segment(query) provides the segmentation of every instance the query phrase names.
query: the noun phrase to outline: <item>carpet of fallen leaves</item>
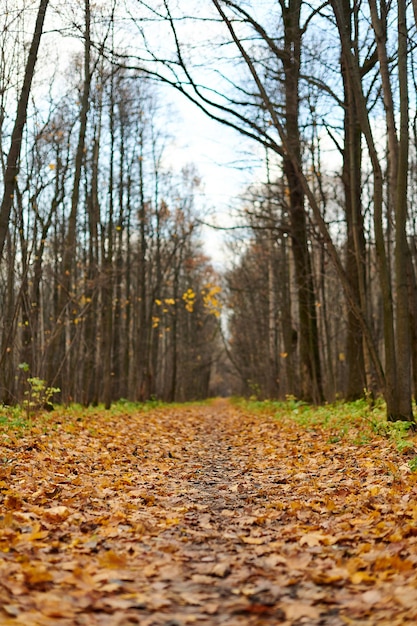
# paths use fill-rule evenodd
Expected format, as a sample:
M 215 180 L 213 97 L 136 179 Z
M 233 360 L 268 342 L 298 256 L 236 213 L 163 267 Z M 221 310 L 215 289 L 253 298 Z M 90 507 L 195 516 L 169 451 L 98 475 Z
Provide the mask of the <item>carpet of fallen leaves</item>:
M 361 446 L 344 441 L 329 443 L 329 433 L 318 427 L 305 429 L 288 419 L 278 421 L 267 415 L 255 415 L 224 402 L 204 406 L 190 405 L 115 415 L 103 412 L 76 419 L 57 414 L 18 437 L 4 433 L 0 451 L 0 625 L 29 626 L 111 626 L 256 625 L 401 625 L 417 623 L 417 478 L 393 445 L 381 438 Z

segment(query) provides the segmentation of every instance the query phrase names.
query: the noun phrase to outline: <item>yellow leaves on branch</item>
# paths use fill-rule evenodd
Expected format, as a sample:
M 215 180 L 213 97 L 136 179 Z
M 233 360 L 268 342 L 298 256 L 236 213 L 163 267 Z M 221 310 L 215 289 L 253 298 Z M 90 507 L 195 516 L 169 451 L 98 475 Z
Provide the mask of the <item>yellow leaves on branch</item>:
M 166 298 L 162 300 L 157 298 L 155 301 L 154 301 L 157 306 L 167 305 L 171 305 L 169 306 L 175 305 L 175 299 L 173 298 Z
M 222 290 L 220 286 L 208 283 L 202 291 L 203 303 L 208 312 L 218 318 L 220 317 L 222 306 L 222 304 L 218 297 Z
M 192 288 L 190 288 L 182 294 L 182 299 L 184 302 L 186 310 L 191 313 L 194 311 L 194 308 L 196 300 L 196 295 Z
M 207 313 L 216 317 L 220 317 L 222 306 L 221 302 L 218 296 L 222 291 L 220 286 L 210 283 L 206 283 L 200 291 L 202 302 L 204 309 Z M 182 294 L 181 298 L 187 312 L 191 313 L 195 312 L 195 308 L 198 300 L 198 294 L 191 286 Z M 161 314 L 170 312 L 170 307 L 174 306 L 176 302 L 174 298 L 156 298 L 154 301 L 155 305 L 159 308 Z M 161 322 L 160 316 L 158 313 L 153 319 L 153 327 L 159 326 Z
M 218 296 L 222 291 L 220 286 L 208 282 L 202 289 L 201 292 L 202 301 L 205 311 L 217 318 L 221 316 L 222 304 Z M 197 295 L 193 289 L 189 288 L 182 296 L 183 302 L 184 300 L 186 310 L 191 313 L 193 312 L 197 299 Z

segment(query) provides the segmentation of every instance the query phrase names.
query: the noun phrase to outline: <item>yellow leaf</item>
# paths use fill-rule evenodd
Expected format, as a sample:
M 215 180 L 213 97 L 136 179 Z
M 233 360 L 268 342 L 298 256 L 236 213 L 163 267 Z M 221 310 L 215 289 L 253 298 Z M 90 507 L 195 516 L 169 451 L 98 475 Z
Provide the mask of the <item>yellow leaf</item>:
M 23 574 L 27 583 L 30 585 L 38 585 L 42 583 L 48 582 L 52 580 L 52 574 L 47 570 L 46 566 L 42 564 L 31 566 L 33 565 L 26 565 L 23 570 Z
M 20 496 L 16 493 L 9 491 L 5 497 L 3 501 L 3 504 L 5 508 L 16 510 L 21 508 L 22 506 L 22 500 Z
M 376 579 L 365 571 L 358 571 L 353 573 L 350 577 L 350 579 L 353 584 L 370 583 L 374 583 Z
M 118 554 L 111 549 L 100 556 L 99 561 L 100 566 L 110 569 L 117 569 L 125 567 L 127 561 L 126 556 L 122 554 L 122 555 Z
M 397 555 L 385 555 L 387 556 L 382 556 L 376 560 L 373 566 L 373 571 L 384 571 L 389 570 L 399 572 L 406 572 L 411 571 L 415 568 L 411 561 L 404 559 Z

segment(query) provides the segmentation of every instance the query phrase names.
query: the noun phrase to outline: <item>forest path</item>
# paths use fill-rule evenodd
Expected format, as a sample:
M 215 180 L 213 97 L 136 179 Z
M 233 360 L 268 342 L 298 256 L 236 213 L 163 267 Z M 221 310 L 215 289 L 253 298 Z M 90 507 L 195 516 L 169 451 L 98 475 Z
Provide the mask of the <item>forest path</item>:
M 296 425 L 293 421 L 251 414 L 221 400 L 210 405 L 170 407 L 138 413 L 91 413 L 82 419 L 69 414 L 49 416 L 21 438 L 6 436 L 0 448 L 2 501 L 0 523 L 0 626 L 120 626 L 251 625 L 319 626 L 416 624 L 417 617 L 417 517 L 415 476 L 400 469 L 401 458 L 392 447 L 379 448 L 372 442 L 366 445 L 329 441 L 329 431 Z

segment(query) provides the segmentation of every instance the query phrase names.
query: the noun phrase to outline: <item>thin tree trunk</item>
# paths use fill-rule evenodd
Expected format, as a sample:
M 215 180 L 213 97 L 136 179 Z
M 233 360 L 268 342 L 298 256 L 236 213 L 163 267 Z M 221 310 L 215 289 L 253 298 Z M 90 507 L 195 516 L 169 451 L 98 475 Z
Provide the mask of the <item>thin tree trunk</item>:
M 100 144 L 102 128 L 101 114 L 102 110 L 102 98 L 100 93 L 98 104 L 98 117 L 94 131 L 91 161 L 91 187 L 87 194 L 88 230 L 89 230 L 85 293 L 86 300 L 90 305 L 85 317 L 85 347 L 84 370 L 84 385 L 82 397 L 82 403 L 87 406 L 91 404 L 95 405 L 99 402 L 98 385 L 98 379 L 100 375 L 99 357 L 100 353 L 100 341 L 98 341 L 98 321 L 100 317 L 99 286 L 99 274 L 100 252 L 99 237 L 100 209 L 98 187 Z
M 343 168 L 342 177 L 345 193 L 345 207 L 347 234 L 346 271 L 357 303 L 367 319 L 366 277 L 365 266 L 365 242 L 361 204 L 361 133 L 353 91 L 352 82 L 342 53 L 341 60 L 341 66 L 345 98 Z M 370 371 L 370 364 L 365 368 L 365 360 L 369 362 L 368 353 L 359 321 L 353 310 L 349 306 L 348 315 L 346 349 L 348 373 L 345 392 L 347 400 L 354 400 L 363 396 L 365 388 L 372 392 L 376 391 L 373 387 Z M 350 0 L 345 0 L 343 4 L 345 22 L 350 28 L 351 18 Z
M 114 196 L 113 192 L 114 182 L 115 136 L 115 113 L 114 90 L 114 76 L 111 75 L 109 114 L 110 154 L 108 190 L 107 196 L 109 208 L 106 241 L 107 239 L 107 252 L 103 259 L 103 270 L 104 282 L 102 291 L 103 307 L 103 324 L 102 328 L 103 344 L 103 397 L 106 410 L 110 408 L 113 397 L 113 344 L 114 322 L 113 308 L 114 258 Z
M 301 155 L 299 121 L 299 79 L 301 52 L 301 31 L 300 22 L 301 0 L 290 0 L 288 6 L 281 0 L 281 4 L 284 21 L 284 39 L 285 107 L 286 136 L 290 155 L 284 156 L 284 170 L 289 188 L 289 209 L 292 245 L 294 257 L 298 291 L 300 332 L 299 340 L 300 352 L 300 379 L 303 399 L 319 403 L 323 400 L 315 291 L 313 281 L 312 266 L 308 244 L 306 217 L 303 190 L 293 163 L 294 158 L 301 165 Z
M 409 109 L 407 63 L 407 41 L 406 4 L 405 0 L 398 0 L 398 64 L 400 107 L 400 134 L 398 156 L 398 169 L 396 191 L 395 220 L 395 264 L 396 286 L 396 332 L 398 403 L 394 415 L 388 415 L 389 419 L 413 421 L 411 381 L 410 313 L 408 298 L 409 294 L 408 284 L 410 277 L 408 272 L 409 258 L 410 253 L 406 234 L 407 214 L 408 160 L 409 144 Z
M 22 88 L 18 103 L 16 117 L 14 127 L 12 133 L 6 168 L 4 175 L 4 188 L 2 202 L 0 208 L 0 261 L 2 256 L 8 229 L 11 210 L 13 202 L 19 168 L 19 162 L 24 128 L 26 124 L 28 103 L 43 29 L 46 12 L 49 0 L 40 0 L 35 28 L 27 60 Z
M 146 401 L 149 397 L 149 373 L 148 334 L 150 330 L 148 327 L 148 309 L 147 294 L 148 290 L 147 255 L 147 208 L 145 200 L 145 193 L 144 188 L 145 184 L 143 168 L 143 133 L 140 138 L 139 177 L 140 193 L 139 224 L 139 281 L 138 290 L 140 300 L 139 305 L 139 320 L 138 365 L 139 401 Z
M 61 388 L 64 401 L 69 400 L 67 376 L 62 374 L 64 366 L 70 368 L 70 352 L 72 347 L 73 319 L 79 313 L 75 304 L 70 311 L 68 306 L 71 299 L 71 292 L 74 281 L 74 273 L 76 254 L 76 241 L 78 214 L 82 170 L 85 157 L 85 141 L 90 100 L 91 73 L 90 66 L 91 47 L 90 34 L 90 0 L 84 0 L 85 21 L 84 44 L 84 74 L 83 91 L 81 101 L 80 122 L 74 168 L 74 177 L 71 198 L 71 207 L 68 222 L 68 227 L 63 247 L 59 289 L 57 304 L 57 327 L 58 331 L 55 340 L 49 345 L 49 367 L 50 371 L 48 379 Z M 63 334 L 59 329 L 65 330 Z

